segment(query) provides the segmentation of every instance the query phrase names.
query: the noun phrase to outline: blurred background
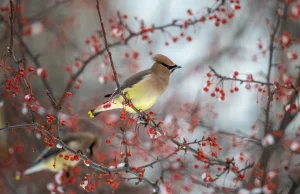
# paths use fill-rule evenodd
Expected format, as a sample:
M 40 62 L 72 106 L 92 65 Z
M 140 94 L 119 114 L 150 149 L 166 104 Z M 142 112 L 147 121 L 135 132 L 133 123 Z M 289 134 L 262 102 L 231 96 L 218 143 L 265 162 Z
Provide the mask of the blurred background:
M 153 64 L 152 56 L 159 53 L 167 56 L 182 68 L 172 74 L 170 86 L 152 109 L 155 118 L 164 122 L 169 133 L 177 133 L 180 138 L 184 138 L 189 142 L 220 131 L 247 136 L 255 135 L 259 139 L 264 137 L 262 121 L 265 117 L 266 97 L 257 91 L 258 85 L 227 81 L 224 82 L 224 90 L 228 91 L 237 86 L 240 91 L 232 93 L 228 92 L 224 101 L 210 95 L 212 91 L 203 92 L 207 79 L 206 74 L 210 71 L 209 66 L 213 67 L 219 74 L 230 77 L 238 70 L 241 79 L 246 79 L 251 74 L 255 80 L 265 81 L 269 62 L 268 53 L 270 37 L 276 22 L 276 11 L 281 1 L 240 0 L 241 10 L 235 10 L 233 1 L 226 1 L 226 8 L 234 13 L 234 17 L 218 27 L 214 21 L 207 20 L 185 28 L 171 27 L 151 33 L 151 45 L 139 36 L 129 39 L 128 44 L 111 47 L 112 56 L 121 82 L 135 73 L 148 68 Z M 59 99 L 63 96 L 70 77 L 81 69 L 83 62 L 104 46 L 96 47 L 92 44 L 97 40 L 103 42 L 96 7 L 96 2 L 92 0 L 16 0 L 15 28 L 30 51 L 31 57 L 15 37 L 15 53 L 18 58 L 24 58 L 27 62 L 25 69 L 32 67 L 36 70 L 30 77 L 30 83 L 36 99 L 38 121 L 45 122 L 45 114 L 54 112 L 41 80 L 46 79 L 51 87 L 54 98 Z M 58 117 L 66 122 L 61 135 L 67 132 L 89 131 L 100 137 L 101 141 L 95 160 L 108 166 L 121 160 L 118 156 L 122 147 L 117 128 L 124 122 L 119 120 L 120 111 L 113 111 L 102 114 L 93 120 L 88 119 L 87 111 L 107 100 L 103 96 L 113 91 L 116 86 L 112 78 L 112 73 L 106 53 L 101 54 L 91 60 L 70 90 L 72 97 L 65 99 Z M 145 1 L 133 0 L 124 1 L 118 0 L 100 0 L 100 6 L 110 44 L 119 41 L 121 36 L 128 36 L 114 25 L 118 19 L 117 11 L 124 18 L 123 22 L 134 32 L 139 32 L 142 23 L 149 28 L 153 25 L 158 26 L 198 18 L 207 13 L 207 8 L 213 9 L 222 1 L 202 0 L 181 0 L 171 1 L 149 0 Z M 28 128 L 0 131 L 0 153 L 2 160 L 0 164 L 0 186 L 4 193 L 49 193 L 54 184 L 58 186 L 53 173 L 45 171 L 15 179 L 19 174 L 29 166 L 45 147 L 41 137 Z M 173 164 L 175 169 L 179 158 L 188 166 L 184 172 L 187 176 L 180 179 L 180 184 L 173 186 L 173 193 L 213 193 L 211 188 L 196 184 L 192 186 L 188 176 L 200 176 L 206 171 L 201 162 L 197 162 L 191 153 L 181 152 L 164 163 L 159 163 L 146 170 L 145 175 L 152 180 L 158 179 L 161 174 L 161 170 Z M 3 83 L 0 87 L 0 127 L 5 127 L 5 123 L 18 124 L 30 120 L 29 111 L 23 96 L 8 96 Z M 250 143 L 239 142 L 237 146 L 232 146 L 233 141 L 232 136 L 218 136 L 218 144 L 224 148 L 218 154 L 218 158 L 239 157 L 242 151 L 249 161 L 259 160 L 261 148 Z M 160 145 L 152 142 L 146 129 L 141 128 L 139 135 L 144 151 L 140 154 L 135 154 L 130 159 L 132 164 L 138 166 L 154 160 L 158 156 L 163 156 L 173 148 L 170 143 L 166 152 L 156 150 Z M 278 65 L 283 65 L 290 77 L 296 76 L 295 66 L 298 60 L 290 62 L 286 53 L 275 49 L 274 66 L 271 76 L 271 81 L 284 75 L 279 70 Z M 9 29 L 6 23 L 9 19 L 9 0 L 1 0 L 0 5 L 1 9 L 0 30 L 0 43 L 1 53 L 5 53 L 9 43 Z M 85 172 L 97 177 L 96 173 L 80 164 L 74 175 L 77 181 L 62 186 L 66 193 L 86 193 L 78 184 L 83 180 Z M 133 181 L 125 181 L 120 178 L 121 185 L 114 193 L 133 193 L 152 192 L 146 184 L 135 185 Z M 280 23 L 279 33 L 286 30 L 293 36 L 299 33 L 299 26 L 297 22 L 286 19 Z M 221 187 L 237 188 L 245 186 L 243 181 L 233 182 L 235 175 L 229 174 L 227 178 L 222 177 L 216 181 Z M 95 178 L 98 185 L 93 193 L 109 193 L 113 190 L 104 180 Z M 274 103 L 270 118 L 275 129 L 277 116 L 282 110 L 283 102 Z M 135 130 L 132 126 L 126 133 L 129 139 L 134 136 Z M 288 132 L 293 136 L 297 129 L 297 121 Z M 0 82 L 5 82 L 6 76 L 2 67 L 0 77 Z M 173 173 L 166 173 L 166 180 L 173 181 Z M 298 48 L 295 44 L 290 50 L 297 52 Z M 113 140 L 109 146 L 106 142 L 107 138 Z M 192 169 L 195 164 L 200 165 L 199 169 Z M 40 67 L 35 66 L 35 60 L 39 61 Z M 108 127 L 107 123 L 113 123 L 114 127 Z M 289 183 L 282 188 L 290 187 Z M 246 163 L 242 160 L 241 167 Z M 172 38 L 178 37 L 175 42 Z

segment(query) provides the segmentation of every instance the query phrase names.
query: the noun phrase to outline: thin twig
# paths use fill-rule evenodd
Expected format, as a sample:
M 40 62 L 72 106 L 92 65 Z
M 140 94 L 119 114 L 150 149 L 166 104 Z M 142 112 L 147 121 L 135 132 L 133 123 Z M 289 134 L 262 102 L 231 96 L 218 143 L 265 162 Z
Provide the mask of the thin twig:
M 250 164 L 245 166 L 244 168 L 238 171 L 238 173 L 240 173 L 249 169 L 253 167 L 255 163 L 254 162 Z
M 293 87 L 288 87 L 284 85 L 278 84 L 275 85 L 274 83 L 260 81 L 252 79 L 252 80 L 243 79 L 227 77 L 228 76 L 224 76 L 218 73 L 217 72 L 215 69 L 210 66 L 209 67 L 212 72 L 213 72 L 213 76 L 215 76 L 221 80 L 221 81 L 228 80 L 239 82 L 242 84 L 243 83 L 253 83 L 259 84 L 262 86 L 272 87 L 270 86 L 276 87 L 295 90 L 297 89 Z
M 13 23 L 14 17 L 14 5 L 12 1 L 13 0 L 10 0 L 10 44 L 8 50 L 9 54 L 12 55 L 13 55 L 13 51 L 11 50 L 13 50 L 14 36 L 14 26 L 13 28 L 14 22 Z
M 30 57 L 33 62 L 33 63 L 36 67 L 37 68 L 42 68 L 42 66 L 38 59 L 38 57 L 33 54 L 26 43 L 23 41 L 22 37 L 23 36 L 16 32 L 14 32 L 14 35 L 17 39 L 22 45 L 24 49 L 24 52 Z M 46 89 L 50 92 L 51 96 L 53 96 L 53 92 L 51 87 L 50 86 L 50 85 L 46 79 L 41 78 L 43 84 L 45 88 Z M 9 22 L 6 21 L 4 17 L 0 14 L 0 19 L 2 19 L 7 26 L 9 26 Z M 15 61 L 17 61 L 16 59 Z
M 60 110 L 61 108 L 57 103 L 54 98 L 48 90 L 46 88 L 46 93 L 49 97 L 52 102 L 53 106 L 55 109 Z
M 129 165 L 128 149 L 128 143 L 126 137 L 125 130 L 123 129 L 121 129 L 122 137 L 122 143 L 124 143 L 125 149 L 125 159 L 124 157 L 125 166 L 128 167 Z
M 109 49 L 108 43 L 106 35 L 106 33 L 103 22 L 99 6 L 99 1 L 97 0 L 97 2 L 96 6 L 100 22 L 101 27 L 103 34 L 104 41 L 106 50 L 108 54 L 110 62 L 111 67 L 114 75 L 115 82 L 119 91 L 120 91 L 120 85 L 118 79 L 117 73 L 114 65 L 114 62 L 113 62 L 111 53 Z
M 34 127 L 38 124 L 35 123 L 31 123 L 33 124 L 22 124 L 10 126 L 5 126 L 7 127 L 0 128 L 0 131 L 5 130 L 11 129 L 22 128 L 27 128 Z
M 254 137 L 252 137 L 244 135 L 239 134 L 240 131 L 235 132 L 237 133 L 232 133 L 224 131 L 217 131 L 216 134 L 220 134 L 228 136 L 237 137 L 243 140 L 245 140 L 253 143 L 261 147 L 262 146 L 261 144 L 261 140 Z
M 173 151 L 175 152 L 170 153 L 168 156 L 160 158 L 159 157 L 154 161 L 148 164 L 142 165 L 144 166 L 139 166 L 138 169 L 143 169 L 149 167 L 153 168 L 153 165 L 160 162 L 164 161 L 169 158 L 178 153 L 176 152 L 178 151 Z

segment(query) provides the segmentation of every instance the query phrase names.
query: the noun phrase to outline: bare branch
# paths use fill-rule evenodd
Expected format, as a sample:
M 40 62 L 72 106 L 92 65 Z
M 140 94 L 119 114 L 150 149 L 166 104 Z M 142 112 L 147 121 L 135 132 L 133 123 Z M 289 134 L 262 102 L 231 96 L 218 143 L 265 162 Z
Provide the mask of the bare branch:
M 103 34 L 105 46 L 107 52 L 109 57 L 110 63 L 114 76 L 115 81 L 118 89 L 120 92 L 120 85 L 118 79 L 117 73 L 114 65 L 114 62 L 113 62 L 111 53 L 109 49 L 108 42 L 106 37 L 106 33 L 103 22 L 99 6 L 99 1 L 97 0 L 97 4 L 96 6 L 100 22 L 101 27 Z
M 218 73 L 217 72 L 215 69 L 210 66 L 209 67 L 210 69 L 213 73 L 212 77 L 213 76 L 215 76 L 220 79 L 220 81 L 228 80 L 233 81 L 239 82 L 242 83 L 253 83 L 260 84 L 262 86 L 267 86 L 271 87 L 271 86 L 275 88 L 282 88 L 287 89 L 296 90 L 296 88 L 292 87 L 291 88 L 284 85 L 271 83 L 272 82 L 265 82 L 252 79 L 252 80 L 243 79 L 227 77 L 228 76 L 224 76 Z
M 5 130 L 13 129 L 20 128 L 31 128 L 37 126 L 37 124 L 35 123 L 31 123 L 33 124 L 22 124 L 10 126 L 8 124 L 6 127 L 0 128 L 0 131 Z
M 279 25 L 281 20 L 281 16 L 279 15 L 277 15 L 276 23 L 275 28 L 272 34 L 271 34 L 269 46 L 269 63 L 267 75 L 267 82 L 270 83 L 270 79 L 272 66 L 274 49 L 274 45 L 275 37 L 279 28 Z M 265 122 L 264 133 L 265 135 L 268 133 L 269 129 L 269 122 L 270 106 L 273 99 L 273 94 L 275 93 L 271 92 L 271 90 L 270 85 L 267 85 L 267 97 L 268 99 L 266 109 L 266 117 Z

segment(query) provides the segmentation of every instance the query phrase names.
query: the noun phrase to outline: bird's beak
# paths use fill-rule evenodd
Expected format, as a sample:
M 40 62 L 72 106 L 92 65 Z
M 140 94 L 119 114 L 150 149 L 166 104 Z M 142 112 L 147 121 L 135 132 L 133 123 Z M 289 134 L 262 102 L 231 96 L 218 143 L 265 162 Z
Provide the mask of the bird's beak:
M 183 68 L 181 66 L 175 65 L 175 69 Z
M 169 70 L 172 72 L 174 72 L 174 70 L 181 68 L 182 68 L 182 67 L 175 64 L 175 65 L 171 67 L 173 68 Z

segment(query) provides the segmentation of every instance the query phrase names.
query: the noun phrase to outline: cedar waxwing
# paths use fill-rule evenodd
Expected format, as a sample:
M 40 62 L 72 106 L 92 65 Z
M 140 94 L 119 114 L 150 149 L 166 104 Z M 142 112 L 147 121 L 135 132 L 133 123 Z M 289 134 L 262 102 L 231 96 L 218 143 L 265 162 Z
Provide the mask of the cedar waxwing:
M 24 171 L 24 175 L 33 173 L 44 170 L 49 170 L 53 172 L 58 172 L 63 169 L 67 169 L 69 167 L 74 167 L 80 162 L 79 158 L 74 159 L 74 154 L 64 150 L 55 148 L 46 148 L 38 157 L 35 161 L 31 167 Z M 94 134 L 86 132 L 78 132 L 80 133 L 68 134 L 61 140 L 71 148 L 76 151 L 81 151 L 88 157 L 92 157 L 95 151 L 98 144 L 98 138 Z
M 123 94 L 125 94 L 127 99 L 131 101 L 134 107 L 142 111 L 148 110 L 150 108 L 155 104 L 161 95 L 166 89 L 168 87 L 169 81 L 170 76 L 173 71 L 181 67 L 175 64 L 167 57 L 158 53 L 157 55 L 153 57 L 154 63 L 151 68 L 140 72 L 134 75 L 129 78 L 122 84 L 120 88 Z M 109 94 L 104 96 L 113 98 L 109 101 L 88 112 L 89 116 L 92 118 L 100 113 L 108 110 L 117 109 L 121 109 L 125 106 L 122 103 L 123 97 L 118 94 L 111 96 L 114 94 Z M 126 111 L 130 113 L 136 113 L 131 107 L 127 106 Z

